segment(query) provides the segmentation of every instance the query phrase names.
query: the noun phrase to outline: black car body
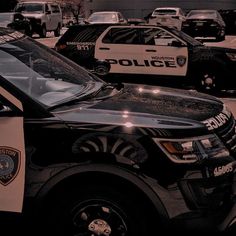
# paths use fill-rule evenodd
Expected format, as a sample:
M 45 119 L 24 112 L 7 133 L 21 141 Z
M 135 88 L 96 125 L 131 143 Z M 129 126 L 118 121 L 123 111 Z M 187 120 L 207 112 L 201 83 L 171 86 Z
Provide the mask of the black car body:
M 226 34 L 231 34 L 231 35 L 236 33 L 236 9 L 220 9 L 219 12 L 226 25 Z
M 217 10 L 192 10 L 187 14 L 185 22 L 183 23 L 182 30 L 193 37 L 215 37 L 217 41 L 221 41 L 225 39 L 225 36 L 226 26 L 224 21 L 220 14 Z
M 156 84 L 161 83 L 172 87 L 177 82 L 181 84 L 185 83 L 205 92 L 217 92 L 222 89 L 235 88 L 236 84 L 235 80 L 233 76 L 236 72 L 236 50 L 227 48 L 206 46 L 190 36 L 180 31 L 159 26 L 142 25 L 138 26 L 132 25 L 118 25 L 114 26 L 106 25 L 86 25 L 70 27 L 54 46 L 58 52 L 90 70 L 108 80 L 112 77 L 116 75 L 115 81 L 125 81 L 128 77 L 130 82 Z M 106 65 L 109 61 L 110 68 Z M 142 79 L 145 74 L 145 80 Z M 128 37 L 127 35 L 133 35 Z
M 150 235 L 153 230 L 153 225 L 159 229 L 163 227 L 167 230 L 171 226 L 178 229 L 225 231 L 233 222 L 235 215 L 232 197 L 235 197 L 234 181 L 236 144 L 235 123 L 234 117 L 221 101 L 211 96 L 194 92 L 142 85 L 127 84 L 123 85 L 106 83 L 69 60 L 44 46 L 18 33 L 1 29 L 0 42 L 0 130 L 0 157 L 2 169 L 0 171 L 0 184 L 3 188 L 0 200 L 0 209 L 10 212 L 18 211 L 30 216 L 25 223 L 29 225 L 32 221 L 37 224 L 37 230 L 50 235 L 101 235 L 136 236 Z M 44 227 L 46 222 L 49 227 L 46 231 Z M 8 192 L 13 184 L 17 186 Z M 23 210 L 20 208 L 24 200 Z
M 31 25 L 29 20 L 20 13 L 10 12 L 4 12 L 0 13 L 0 27 L 8 27 L 14 29 L 23 33 L 29 36 L 31 36 Z

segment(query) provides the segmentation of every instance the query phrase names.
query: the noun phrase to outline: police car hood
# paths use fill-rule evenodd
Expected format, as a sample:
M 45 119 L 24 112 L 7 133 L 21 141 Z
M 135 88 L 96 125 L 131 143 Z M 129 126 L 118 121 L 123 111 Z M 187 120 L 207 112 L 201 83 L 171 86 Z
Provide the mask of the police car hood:
M 119 125 L 129 124 L 134 126 L 157 127 L 163 121 L 168 121 L 177 122 L 179 126 L 202 126 L 204 121 L 218 116 L 222 111 L 224 107 L 222 102 L 211 96 L 195 92 L 159 87 L 126 84 L 124 88 L 113 96 L 105 99 L 94 99 L 74 105 L 73 107 L 60 109 L 55 111 L 55 115 L 59 116 L 60 118 L 69 122 L 97 123 Z

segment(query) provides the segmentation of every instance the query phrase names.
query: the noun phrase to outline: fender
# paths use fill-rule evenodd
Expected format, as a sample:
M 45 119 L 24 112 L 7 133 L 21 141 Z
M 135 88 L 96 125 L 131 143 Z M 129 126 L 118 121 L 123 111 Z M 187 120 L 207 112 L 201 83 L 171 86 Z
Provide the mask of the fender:
M 37 206 L 42 206 L 44 197 L 46 197 L 50 190 L 62 181 L 69 177 L 82 174 L 94 173 L 98 173 L 111 175 L 122 178 L 132 184 L 144 193 L 148 198 L 158 212 L 163 224 L 166 224 L 169 219 L 168 213 L 161 200 L 156 194 L 143 179 L 139 176 L 131 172 L 120 167 L 116 167 L 111 165 L 101 164 L 87 164 L 83 165 L 77 165 L 63 170 L 58 173 L 48 180 L 40 190 L 36 196 Z M 160 191 L 164 191 L 161 188 L 160 186 Z

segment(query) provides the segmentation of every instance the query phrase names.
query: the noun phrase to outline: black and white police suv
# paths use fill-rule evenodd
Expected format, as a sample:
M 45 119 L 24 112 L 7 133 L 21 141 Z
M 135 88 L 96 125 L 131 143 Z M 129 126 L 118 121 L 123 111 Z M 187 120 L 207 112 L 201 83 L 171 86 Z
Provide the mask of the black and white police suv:
M 8 234 L 12 228 L 2 223 L 11 216 L 27 218 L 25 228 L 30 230 L 29 225 L 33 224 L 33 234 L 73 236 L 77 235 L 130 236 L 143 236 L 152 235 L 154 224 L 156 231 L 169 228 L 173 229 L 225 231 L 231 229 L 235 221 L 235 159 L 236 145 L 235 122 L 234 117 L 221 101 L 210 95 L 169 88 L 132 84 L 119 85 L 106 83 L 78 65 L 45 46 L 18 32 L 0 28 L 0 198 L 0 225 L 8 229 Z
M 113 75 L 128 74 L 129 79 L 132 74 L 134 79 L 138 75 L 145 75 L 140 82 L 148 83 L 148 76 L 154 76 L 165 81 L 180 81 L 195 86 L 198 90 L 205 91 L 211 91 L 229 88 L 236 87 L 236 82 L 233 76 L 236 72 L 236 49 L 232 49 L 206 46 L 184 33 L 175 29 L 169 29 L 165 27 L 148 25 L 138 25 L 93 26 L 84 25 L 86 26 L 75 26 L 70 28 L 58 41 L 55 46 L 57 51 L 73 60 L 81 65 L 93 70 L 99 75 L 103 75 L 109 73 Z M 109 62 L 110 68 L 107 67 L 105 62 Z

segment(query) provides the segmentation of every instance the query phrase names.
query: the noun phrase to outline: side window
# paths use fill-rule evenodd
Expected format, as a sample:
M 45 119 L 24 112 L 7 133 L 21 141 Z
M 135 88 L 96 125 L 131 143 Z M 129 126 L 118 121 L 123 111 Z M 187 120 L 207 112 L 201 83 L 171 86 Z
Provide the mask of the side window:
M 161 29 L 155 28 L 142 28 L 141 27 L 140 32 L 142 39 L 143 44 L 148 45 L 156 45 L 155 42 L 156 35 L 160 34 Z
M 110 29 L 104 37 L 102 41 L 103 43 L 118 44 L 141 44 L 140 40 L 139 33 L 138 29 L 134 28 L 130 28 L 124 27 L 126 28 L 114 28 Z
M 145 44 L 151 45 L 164 46 L 171 46 L 173 41 L 179 41 L 169 33 L 168 32 L 158 28 L 148 28 L 150 29 L 145 29 L 144 34 L 144 40 Z
M 45 12 L 48 12 L 49 11 L 49 7 L 47 3 L 45 6 Z
M 58 5 L 51 5 L 52 14 L 53 13 L 60 13 L 60 10 Z

